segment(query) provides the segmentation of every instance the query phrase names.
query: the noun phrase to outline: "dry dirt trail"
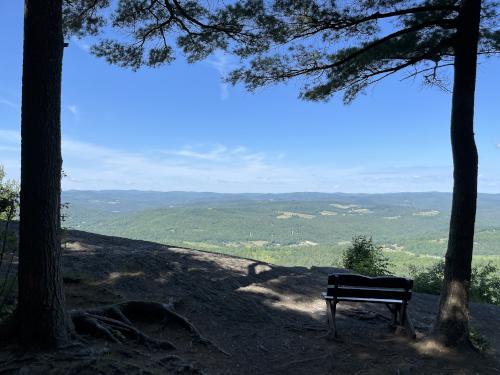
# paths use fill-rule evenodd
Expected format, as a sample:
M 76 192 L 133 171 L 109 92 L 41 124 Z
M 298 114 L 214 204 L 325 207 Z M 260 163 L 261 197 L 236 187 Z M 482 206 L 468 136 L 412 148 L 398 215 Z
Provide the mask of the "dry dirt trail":
M 422 339 L 432 323 L 437 304 L 437 296 L 415 294 L 409 307 L 419 336 L 415 341 L 394 334 L 389 325 L 390 315 L 385 307 L 371 304 L 339 304 L 338 313 L 339 340 L 330 341 L 322 337 L 326 332 L 326 310 L 319 293 L 325 288 L 327 274 L 335 269 L 293 267 L 282 267 L 252 260 L 194 250 L 171 247 L 148 242 L 71 231 L 63 260 L 68 308 L 74 309 L 94 307 L 130 300 L 144 300 L 174 303 L 176 311 L 190 320 L 211 344 L 193 340 L 189 333 L 174 325 L 136 323 L 151 336 L 170 340 L 178 349 L 169 351 L 149 348 L 133 342 L 121 345 L 87 337 L 85 345 L 68 348 L 57 353 L 19 354 L 8 348 L 0 353 L 0 374 L 201 374 L 496 374 L 500 374 L 500 365 L 496 358 L 500 353 L 500 306 L 477 304 L 472 305 L 473 323 L 492 345 L 487 354 L 446 352 L 438 354 L 424 350 Z

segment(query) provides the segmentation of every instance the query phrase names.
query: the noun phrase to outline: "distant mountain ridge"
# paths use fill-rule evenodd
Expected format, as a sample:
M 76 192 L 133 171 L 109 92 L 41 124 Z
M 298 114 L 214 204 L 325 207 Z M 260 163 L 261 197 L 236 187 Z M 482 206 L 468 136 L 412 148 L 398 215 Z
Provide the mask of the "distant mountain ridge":
M 325 247 L 325 255 L 330 248 L 340 252 L 355 234 L 365 234 L 374 237 L 375 241 L 392 249 L 402 249 L 413 253 L 442 256 L 445 252 L 452 194 L 440 192 L 367 194 L 297 192 L 293 193 L 263 194 L 256 193 L 238 194 L 175 191 L 169 192 L 109 190 L 101 191 L 63 191 L 62 201 L 70 203 L 66 225 L 72 228 L 104 234 L 219 251 L 236 251 L 240 249 L 257 248 L 276 249 L 292 246 L 318 250 L 321 246 Z M 479 194 L 475 244 L 475 254 L 490 255 L 500 255 L 500 194 Z
M 435 202 L 451 201 L 452 193 L 444 192 L 406 192 L 384 193 L 334 193 L 312 192 L 268 193 L 226 193 L 204 192 L 176 191 L 161 192 L 157 191 L 127 190 L 67 190 L 62 193 L 62 199 L 76 203 L 84 202 L 88 203 L 92 200 L 103 201 L 118 201 L 123 200 L 129 203 L 155 204 L 170 205 L 240 201 L 312 201 L 335 200 L 342 202 L 364 202 L 379 201 L 394 204 L 403 201 L 408 200 L 424 204 Z M 478 198 L 478 203 L 492 202 L 500 204 L 500 194 L 479 193 Z

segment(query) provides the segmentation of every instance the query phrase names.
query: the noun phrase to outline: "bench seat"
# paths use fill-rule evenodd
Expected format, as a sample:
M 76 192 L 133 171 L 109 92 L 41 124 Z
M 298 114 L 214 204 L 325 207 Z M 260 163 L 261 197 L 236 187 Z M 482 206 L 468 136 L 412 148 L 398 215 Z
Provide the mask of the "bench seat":
M 341 301 L 362 302 L 372 303 L 397 304 L 403 304 L 404 302 L 403 300 L 391 299 L 386 299 L 368 298 L 346 297 L 340 297 L 336 299 L 339 303 Z M 323 293 L 322 294 L 323 298 L 327 300 L 330 299 L 334 300 L 334 296 L 327 296 L 325 292 Z

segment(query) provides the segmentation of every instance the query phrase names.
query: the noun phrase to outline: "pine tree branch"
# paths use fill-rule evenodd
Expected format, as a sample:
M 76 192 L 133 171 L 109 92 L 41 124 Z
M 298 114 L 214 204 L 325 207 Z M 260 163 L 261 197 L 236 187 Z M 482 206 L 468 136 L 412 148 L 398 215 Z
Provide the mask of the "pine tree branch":
M 166 8 L 170 15 L 175 21 L 180 28 L 185 31 L 190 38 L 194 35 L 200 35 L 200 33 L 192 31 L 184 22 L 181 18 L 177 17 L 174 9 L 168 0 L 165 0 L 163 5 Z M 193 39 L 191 43 L 195 43 Z
M 164 27 L 168 27 L 173 20 L 173 18 L 170 14 L 170 16 L 166 21 L 162 22 L 160 22 L 160 18 L 151 10 L 156 1 L 152 1 L 150 6 L 147 9 L 148 13 L 150 13 L 155 19 L 156 25 L 156 29 L 159 30 L 161 35 L 164 47 L 166 48 L 168 44 L 166 38 L 165 34 Z
M 382 76 L 365 84 L 370 85 L 379 81 L 410 66 L 415 65 L 422 61 L 426 60 L 430 58 L 437 53 L 441 49 L 452 42 L 451 38 L 444 40 L 435 47 L 420 55 L 407 60 L 403 63 L 395 66 L 379 70 L 372 71 L 370 74 L 366 74 L 359 79 L 350 82 L 345 86 L 351 86 L 368 80 L 371 78 L 382 75 Z M 441 67 L 453 65 L 453 64 L 440 65 L 442 66 L 437 65 L 429 69 L 435 70 Z M 426 70 L 422 70 L 422 72 Z M 417 72 L 417 74 L 421 72 Z
M 82 20 L 89 15 L 88 14 L 88 13 L 93 14 L 96 12 L 96 9 L 100 0 L 93 0 L 91 4 L 81 11 L 77 17 L 78 19 Z M 72 6 L 73 6 L 73 4 L 70 0 L 66 2 Z
M 384 13 L 377 12 L 368 16 L 352 20 L 346 20 L 339 22 L 327 23 L 314 30 L 295 35 L 291 40 L 297 39 L 310 36 L 322 31 L 329 30 L 333 30 L 337 31 L 362 24 L 366 22 L 405 15 L 437 11 L 458 11 L 459 7 L 454 5 L 446 6 L 427 6 L 405 9 Z M 320 26 L 323 22 L 319 22 Z
M 159 18 L 151 11 L 152 14 L 156 21 L 156 24 L 152 27 L 147 30 L 142 36 L 141 34 L 141 39 L 140 46 L 143 47 L 147 40 L 150 35 L 158 31 L 159 31 L 161 36 L 162 36 L 163 42 L 165 46 L 167 45 L 166 40 L 164 33 L 164 28 L 169 26 L 172 21 L 173 21 L 173 17 L 171 16 L 166 20 L 162 22 L 159 22 Z
M 455 21 L 446 19 L 444 20 L 435 20 L 427 22 L 397 31 L 366 45 L 347 56 L 331 64 L 322 65 L 301 69 L 291 70 L 275 77 L 277 79 L 285 79 L 316 72 L 335 68 L 347 63 L 354 59 L 378 46 L 379 46 L 395 38 L 430 27 L 435 26 L 439 24 L 444 25 L 449 25 Z
M 454 66 L 454 63 L 446 63 L 448 64 L 444 64 L 440 65 L 438 64 L 435 66 L 430 68 L 422 69 L 418 70 L 417 68 L 413 73 L 407 75 L 401 79 L 401 81 L 416 77 L 418 75 L 427 72 L 432 71 L 432 74 L 435 78 L 437 70 L 447 67 Z
M 206 24 L 191 16 L 188 13 L 177 0 L 172 0 L 175 6 L 183 17 L 192 23 L 203 29 L 207 29 L 225 33 L 227 35 L 231 38 L 237 40 L 236 36 L 241 30 L 237 27 L 228 27 L 215 24 L 214 25 Z M 165 0 L 166 4 L 169 0 Z

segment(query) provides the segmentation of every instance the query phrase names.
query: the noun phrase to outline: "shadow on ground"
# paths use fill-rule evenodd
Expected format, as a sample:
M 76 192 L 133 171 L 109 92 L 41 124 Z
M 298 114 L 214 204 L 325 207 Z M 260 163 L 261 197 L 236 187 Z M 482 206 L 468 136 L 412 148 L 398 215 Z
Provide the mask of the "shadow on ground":
M 339 340 L 330 341 L 322 337 L 327 331 L 325 305 L 319 294 L 325 287 L 327 274 L 336 270 L 322 268 L 282 267 L 252 260 L 188 249 L 174 248 L 153 243 L 71 231 L 63 259 L 68 308 L 86 308 L 129 300 L 175 301 L 177 311 L 191 320 L 205 336 L 215 343 L 221 350 L 195 343 L 181 330 L 166 330 L 162 325 L 141 327 L 151 334 L 173 341 L 179 349 L 172 353 L 149 351 L 134 344 L 121 347 L 94 340 L 87 346 L 100 353 L 91 364 L 77 358 L 66 363 L 66 367 L 47 368 L 39 358 L 27 371 L 54 373 L 66 368 L 68 373 L 176 373 L 240 374 L 500 374 L 495 358 L 500 324 L 500 307 L 474 304 L 473 313 L 479 328 L 487 328 L 488 338 L 493 345 L 491 352 L 485 355 L 451 352 L 431 353 L 423 349 L 421 342 L 432 322 L 437 303 L 437 297 L 416 294 L 409 307 L 419 336 L 416 341 L 395 334 L 389 325 L 391 316 L 382 305 L 340 303 L 338 310 Z

